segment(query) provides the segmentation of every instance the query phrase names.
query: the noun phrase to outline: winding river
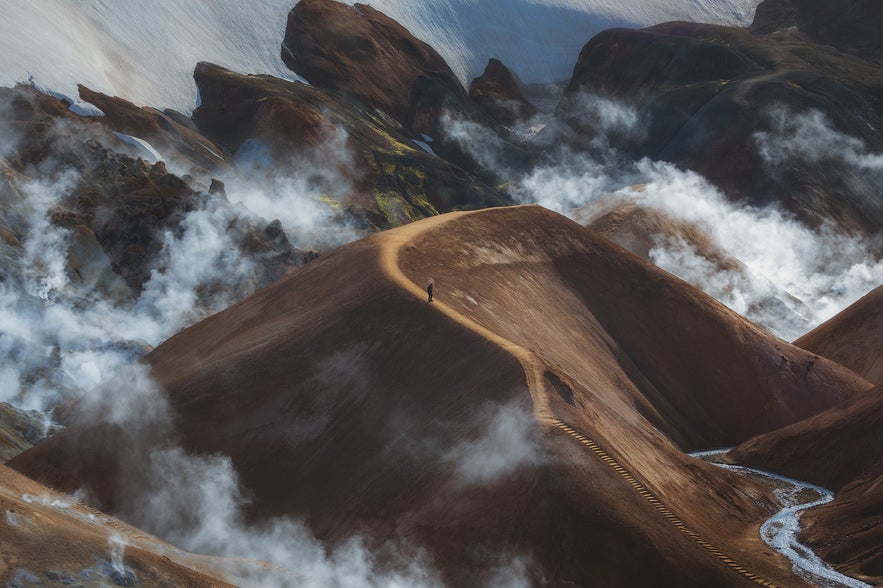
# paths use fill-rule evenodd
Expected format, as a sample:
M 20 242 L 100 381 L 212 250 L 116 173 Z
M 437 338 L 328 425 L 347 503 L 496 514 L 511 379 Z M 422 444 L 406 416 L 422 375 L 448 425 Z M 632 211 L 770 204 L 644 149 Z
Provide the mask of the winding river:
M 817 486 L 756 469 L 719 463 L 714 459 L 729 450 L 716 450 L 690 454 L 715 465 L 745 475 L 751 475 L 767 479 L 777 484 L 774 492 L 783 508 L 764 523 L 760 529 L 761 536 L 765 542 L 792 562 L 794 573 L 809 583 L 820 588 L 873 588 L 872 586 L 836 571 L 827 564 L 807 546 L 801 543 L 797 537 L 800 531 L 799 516 L 803 511 L 832 502 L 834 496 L 833 492 Z

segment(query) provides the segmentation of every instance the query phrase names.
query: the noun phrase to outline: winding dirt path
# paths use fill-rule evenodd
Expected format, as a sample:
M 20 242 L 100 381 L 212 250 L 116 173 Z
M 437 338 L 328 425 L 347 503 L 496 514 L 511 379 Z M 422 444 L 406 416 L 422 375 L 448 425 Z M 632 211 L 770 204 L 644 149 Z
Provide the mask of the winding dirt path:
M 540 424 L 555 428 L 579 442 L 617 473 L 624 480 L 676 529 L 691 539 L 698 546 L 736 573 L 753 583 L 768 588 L 779 588 L 776 584 L 749 571 L 732 558 L 718 549 L 689 527 L 678 517 L 643 483 L 631 472 L 616 460 L 596 442 L 577 431 L 556 417 L 550 406 L 543 374 L 543 364 L 533 352 L 483 326 L 436 299 L 432 303 L 433 308 L 451 319 L 499 346 L 517 359 L 522 366 L 533 403 L 535 417 Z M 452 213 L 428 218 L 385 233 L 380 246 L 380 260 L 383 271 L 394 283 L 423 301 L 427 295 L 424 288 L 410 280 L 402 271 L 399 265 L 399 251 L 422 234 L 442 226 L 452 221 L 482 211 L 469 211 Z

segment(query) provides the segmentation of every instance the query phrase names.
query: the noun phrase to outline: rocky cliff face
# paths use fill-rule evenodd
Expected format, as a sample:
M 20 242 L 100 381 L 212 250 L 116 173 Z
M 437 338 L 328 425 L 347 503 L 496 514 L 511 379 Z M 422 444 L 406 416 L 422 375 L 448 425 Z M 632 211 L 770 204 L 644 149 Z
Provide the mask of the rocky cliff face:
M 347 93 L 263 76 L 243 76 L 210 64 L 199 64 L 194 74 L 204 102 L 193 114 L 194 121 L 202 132 L 225 147 L 243 167 L 255 167 L 265 174 L 283 173 L 303 160 L 320 168 L 334 165 L 333 184 L 326 188 L 333 205 L 341 210 L 343 221 L 350 220 L 362 226 L 384 229 L 453 209 L 482 207 L 512 203 L 507 195 L 454 164 L 426 150 L 436 148 L 420 140 L 426 149 L 414 141 L 414 135 L 390 118 Z M 348 185 L 342 193 L 336 185 Z

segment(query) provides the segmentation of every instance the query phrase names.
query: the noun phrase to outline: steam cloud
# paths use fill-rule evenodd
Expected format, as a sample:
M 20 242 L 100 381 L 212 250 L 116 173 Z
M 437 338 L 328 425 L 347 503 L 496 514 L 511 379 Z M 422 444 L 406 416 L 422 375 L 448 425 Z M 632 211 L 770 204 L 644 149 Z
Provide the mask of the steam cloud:
M 0 208 L 7 219 L 14 218 L 23 236 L 20 248 L 1 243 L 3 278 L 0 282 L 0 400 L 21 409 L 47 412 L 60 403 L 78 397 L 183 328 L 242 299 L 254 290 L 263 269 L 242 253 L 237 242 L 247 221 L 259 226 L 272 218 L 280 218 L 294 246 L 305 249 L 334 247 L 363 235 L 342 222 L 333 198 L 352 189 L 339 171 L 352 164 L 345 147 L 346 135 L 331 137 L 321 152 L 303 158 L 298 164 L 272 174 L 246 162 L 227 176 L 230 204 L 221 197 L 203 197 L 175 228 L 158 235 L 163 247 L 151 262 L 152 271 L 137 298 L 123 281 L 111 271 L 110 262 L 101 250 L 76 248 L 78 236 L 72 231 L 52 224 L 50 214 L 78 182 L 78 173 L 52 158 L 32 174 L 36 179 L 20 178 L 16 187 L 22 198 Z M 16 153 L 18 139 L 8 134 L 0 138 L 0 157 Z M 79 251 L 79 276 L 72 277 L 73 251 Z M 60 123 L 58 133 L 67 132 Z
M 444 455 L 444 460 L 454 465 L 459 482 L 465 485 L 484 485 L 499 480 L 523 467 L 539 465 L 545 460 L 539 440 L 536 435 L 536 425 L 534 416 L 522 406 L 514 404 L 488 406 L 481 413 L 480 420 L 487 423 L 482 435 L 477 439 L 459 444 Z
M 682 239 L 656 234 L 650 261 L 696 286 L 738 312 L 784 339 L 793 340 L 832 316 L 883 282 L 883 262 L 875 252 L 878 245 L 837 231 L 832 224 L 814 231 L 776 207 L 760 208 L 733 204 L 700 175 L 663 162 L 630 160 L 614 146 L 640 136 L 645 125 L 631 106 L 586 94 L 571 99 L 571 106 L 581 110 L 580 119 L 590 121 L 594 133 L 578 152 L 567 147 L 574 131 L 547 118 L 527 122 L 526 128 L 544 128 L 539 135 L 523 139 L 541 145 L 550 157 L 520 176 L 507 164 L 499 138 L 475 124 L 449 120 L 447 130 L 478 162 L 491 166 L 503 177 L 514 178 L 510 190 L 521 203 L 536 203 L 566 215 L 609 193 L 659 211 L 673 219 L 691 223 L 707 232 L 716 250 L 724 252 L 743 265 L 738 269 L 723 267 Z M 863 185 L 878 186 L 883 178 L 883 154 L 871 153 L 862 140 L 836 131 L 825 116 L 817 111 L 794 114 L 780 107 L 770 110 L 771 130 L 754 136 L 760 154 L 770 166 L 795 158 L 810 162 L 835 161 L 851 167 Z M 641 184 L 640 192 L 630 188 Z
M 251 524 L 244 514 L 249 501 L 229 456 L 190 454 L 174 441 L 172 412 L 161 388 L 154 382 L 145 366 L 128 366 L 101 391 L 86 397 L 93 420 L 119 426 L 134 450 L 126 454 L 120 477 L 124 493 L 119 513 L 125 520 L 191 552 L 229 557 L 228 579 L 240 585 L 268 587 L 308 586 L 439 588 L 444 585 L 421 548 L 400 539 L 389 540 L 379 552 L 369 548 L 361 537 L 354 536 L 333 547 L 322 544 L 302 522 L 284 516 Z M 528 463 L 538 463 L 541 457 L 538 441 L 533 435 L 533 417 L 522 407 L 493 405 L 481 413 L 491 421 L 480 438 L 471 448 L 464 444 L 428 459 L 445 460 L 458 464 L 456 470 L 466 484 L 486 484 Z M 489 570 L 488 586 L 520 588 L 528 585 L 530 559 L 517 555 Z M 316 380 L 342 384 L 341 362 L 359 353 L 359 348 L 345 355 L 333 354 L 319 363 Z M 119 554 L 119 567 L 127 574 L 122 557 L 123 546 L 111 543 L 112 553 Z M 79 493 L 88 499 L 88 488 Z M 241 558 L 255 560 L 251 565 Z

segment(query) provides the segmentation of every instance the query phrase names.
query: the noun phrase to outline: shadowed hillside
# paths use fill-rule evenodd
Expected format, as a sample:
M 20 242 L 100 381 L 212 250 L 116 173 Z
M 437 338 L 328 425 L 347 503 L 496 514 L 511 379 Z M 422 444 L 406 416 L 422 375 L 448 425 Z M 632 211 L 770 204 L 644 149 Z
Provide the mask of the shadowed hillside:
M 875 384 L 883 384 L 883 286 L 874 290 L 828 321 L 795 341 L 795 345 L 835 361 L 851 369 Z
M 825 559 L 849 575 L 861 577 L 875 586 L 883 580 L 883 446 L 880 442 L 883 423 L 883 389 L 880 385 L 824 412 L 779 430 L 752 438 L 727 454 L 733 461 L 815 483 L 837 491 L 834 502 L 807 512 L 801 520 L 806 524 L 802 537 Z M 877 383 L 880 375 L 880 302 L 883 289 L 878 288 L 795 343 L 838 361 Z

